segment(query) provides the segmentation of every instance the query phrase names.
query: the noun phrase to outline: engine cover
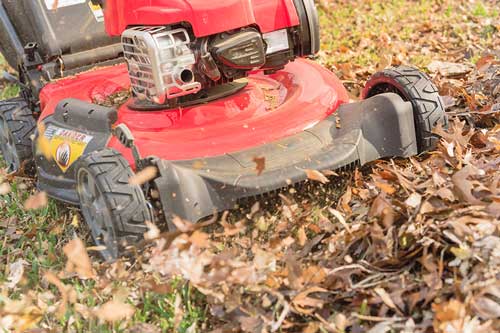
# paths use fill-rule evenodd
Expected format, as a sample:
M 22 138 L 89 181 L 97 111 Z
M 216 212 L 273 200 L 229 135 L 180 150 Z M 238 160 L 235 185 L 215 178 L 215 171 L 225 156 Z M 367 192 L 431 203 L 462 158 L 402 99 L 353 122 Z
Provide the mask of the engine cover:
M 190 26 L 188 22 L 181 20 L 173 25 L 137 26 L 127 29 L 122 35 L 124 56 L 128 63 L 133 93 L 139 99 L 147 100 L 147 104 L 154 108 L 158 105 L 166 105 L 171 108 L 187 102 L 205 100 L 213 93 L 212 88 L 223 86 L 248 75 L 255 70 L 263 70 L 265 74 L 271 74 L 283 69 L 285 65 L 299 57 L 305 57 L 316 53 L 320 50 L 318 16 L 313 0 L 285 0 L 289 4 L 293 3 L 299 18 L 299 25 L 272 30 L 267 30 L 258 25 L 252 24 L 242 26 L 206 36 L 197 35 L 195 26 Z M 266 0 L 251 0 L 255 4 L 264 4 Z
M 138 98 L 147 99 L 162 105 L 166 100 L 197 93 L 201 88 L 201 84 L 195 81 L 193 69 L 196 62 L 194 52 L 189 48 L 190 38 L 186 30 L 181 28 L 171 30 L 167 27 L 143 27 L 130 28 L 122 34 L 122 41 L 125 59 L 127 60 L 132 90 Z
M 266 61 L 266 54 L 264 42 L 261 34 L 256 29 L 248 29 L 250 30 L 241 31 L 231 35 L 223 34 L 218 36 L 211 46 L 215 55 L 215 58 L 227 66 L 238 69 L 249 69 L 258 68 L 264 65 Z

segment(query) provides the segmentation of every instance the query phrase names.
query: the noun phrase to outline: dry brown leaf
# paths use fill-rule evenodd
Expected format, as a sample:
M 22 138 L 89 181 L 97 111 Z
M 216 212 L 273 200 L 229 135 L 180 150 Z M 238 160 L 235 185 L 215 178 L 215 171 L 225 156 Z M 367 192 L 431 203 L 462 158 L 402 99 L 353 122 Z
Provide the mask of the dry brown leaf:
M 340 64 L 336 64 L 336 67 L 342 72 L 340 73 L 342 78 L 353 79 L 354 79 L 356 78 L 356 74 L 354 73 L 352 64 L 350 63 L 338 63 Z
M 439 61 L 432 61 L 427 67 L 431 72 L 435 73 L 439 73 L 443 76 L 448 77 L 459 77 L 471 72 L 472 68 L 468 65 L 460 63 L 456 63 Z
M 378 217 L 382 219 L 384 226 L 388 227 L 392 225 L 394 221 L 396 213 L 390 202 L 386 199 L 384 194 L 382 193 L 374 200 L 367 215 L 370 217 Z
M 306 169 L 305 171 L 308 179 L 320 182 L 324 184 L 328 183 L 329 181 L 327 177 L 324 174 L 317 170 Z
M 422 200 L 422 196 L 419 194 L 415 192 L 411 194 L 405 202 L 406 205 L 412 208 L 416 208 L 421 205 Z
M 336 172 L 331 170 L 322 170 L 323 175 L 327 176 L 328 177 L 337 177 L 341 176 Z
M 137 324 L 136 324 L 130 328 L 129 328 L 127 332 L 130 333 L 160 333 L 162 332 L 161 329 L 152 324 L 144 323 L 139 323 Z
M 262 320 L 259 315 L 253 315 L 251 316 L 238 316 L 237 319 L 239 322 L 241 327 L 241 331 L 247 333 L 262 332 L 263 321 Z
M 135 312 L 135 308 L 131 305 L 127 303 L 121 302 L 122 301 L 111 300 L 101 306 L 94 311 L 94 314 L 101 320 L 108 322 L 115 322 L 124 320 L 129 319 L 133 316 Z
M 210 243 L 209 239 L 209 235 L 199 230 L 197 230 L 193 232 L 193 233 L 189 238 L 190 243 L 200 248 L 206 248 L 208 247 Z
M 130 185 L 142 185 L 147 183 L 156 178 L 157 174 L 158 174 L 158 170 L 156 167 L 152 166 L 148 166 L 131 177 L 130 176 L 129 181 L 128 181 Z
M 433 324 L 436 332 L 444 333 L 450 331 L 447 329 L 451 329 L 457 332 L 462 332 L 463 328 L 466 323 L 465 319 L 467 312 L 466 306 L 461 302 L 453 298 L 452 300 L 438 304 L 432 304 L 432 308 L 435 313 L 435 316 Z M 475 332 L 472 328 L 471 332 Z
M 9 274 L 7 278 L 8 282 L 4 284 L 7 288 L 12 289 L 16 287 L 21 281 L 23 279 L 24 271 L 24 266 L 28 264 L 25 260 L 21 259 L 19 259 L 14 262 L 9 264 Z
M 227 217 L 228 213 L 226 212 L 225 212 L 220 222 L 221 225 L 224 229 L 224 233 L 222 234 L 226 237 L 231 237 L 237 235 L 241 233 L 246 229 L 246 224 L 244 219 L 233 224 L 227 222 Z
M 352 232 L 344 217 L 343 216 L 339 211 L 332 208 L 328 208 L 328 210 L 333 216 L 337 218 L 337 219 L 343 226 L 347 231 L 348 233 L 352 234 Z
M 304 226 L 300 227 L 297 233 L 298 243 L 299 245 L 303 247 L 306 243 L 308 239 L 306 234 Z
M 149 221 L 146 221 L 145 223 L 148 228 L 148 230 L 145 234 L 144 232 L 144 239 L 147 240 L 152 240 L 156 239 L 160 237 L 160 229 L 153 223 Z
M 335 327 L 341 332 L 345 332 L 347 327 L 349 326 L 349 324 L 348 320 L 344 314 L 340 313 L 339 313 L 335 315 L 334 320 Z
M 177 293 L 175 298 L 174 305 L 174 315 L 173 319 L 174 325 L 174 329 L 177 331 L 181 323 L 184 316 L 184 313 L 182 305 L 182 299 L 181 294 Z
M 58 9 L 59 5 L 59 0 L 54 0 L 53 5 L 52 3 L 52 8 L 50 8 L 54 11 L 56 11 Z
M 302 280 L 303 280 L 305 284 L 310 284 L 317 285 L 322 283 L 326 280 L 327 274 L 326 270 L 323 267 L 319 266 L 314 266 L 314 265 L 306 268 L 302 273 Z
M 317 298 L 309 297 L 310 294 L 315 293 L 324 293 L 329 291 L 319 287 L 312 287 L 298 294 L 293 298 L 292 303 L 295 309 L 299 313 L 309 315 L 313 313 L 317 309 L 322 308 L 326 301 Z
M 72 218 L 72 220 L 71 224 L 74 228 L 78 228 L 80 225 L 80 218 L 78 214 L 74 214 Z
M 256 164 L 256 169 L 258 177 L 259 176 L 262 174 L 266 167 L 266 158 L 264 157 L 258 157 L 256 156 L 252 159 L 255 164 Z
M 76 303 L 77 299 L 77 295 L 75 290 L 70 286 L 65 285 L 55 274 L 49 271 L 44 274 L 44 279 L 49 283 L 54 285 L 59 291 L 61 295 L 61 300 L 58 307 L 57 312 L 58 317 L 61 318 L 65 316 L 68 304 L 69 303 Z
M 478 169 L 471 165 L 467 165 L 462 169 L 454 174 L 452 177 L 452 183 L 453 181 L 455 191 L 459 197 L 471 204 L 482 204 L 481 200 L 477 199 L 472 193 L 474 187 L 472 183 L 468 178 L 471 176 L 476 176 L 480 174 Z
M 479 297 L 475 297 L 472 301 L 472 306 L 477 313 L 484 319 L 488 319 L 495 320 L 500 318 L 500 301 L 495 300 L 495 298 L 491 297 L 481 296 Z
M 456 200 L 454 195 L 452 191 L 450 189 L 446 188 L 442 187 L 444 188 L 441 188 L 434 194 L 444 200 L 446 200 L 450 202 L 454 202 Z
M 37 192 L 37 193 L 31 196 L 25 201 L 24 205 L 24 209 L 29 210 L 34 210 L 43 208 L 47 206 L 48 202 L 48 197 L 46 192 Z
M 172 220 L 172 222 L 177 228 L 180 232 L 186 233 L 192 231 L 193 231 L 196 229 L 194 224 L 188 221 L 184 220 L 177 216 L 174 216 Z
M 476 131 L 472 136 L 470 140 L 470 143 L 476 148 L 482 148 L 486 147 L 489 141 L 487 136 L 482 132 L 480 131 Z
M 485 67 L 489 66 L 495 59 L 495 56 L 491 54 L 487 55 L 486 55 L 479 59 L 476 64 L 476 69 L 481 72 L 485 70 Z
M 386 305 L 395 310 L 399 311 L 399 310 L 388 293 L 383 288 L 379 287 L 378 287 L 374 289 L 375 293 L 379 296 Z
M 379 57 L 380 57 L 380 61 L 377 67 L 377 71 L 380 71 L 385 69 L 391 66 L 393 61 L 393 57 L 392 53 L 385 51 L 387 52 L 383 52 Z
M 375 182 L 375 185 L 380 189 L 387 194 L 391 195 L 395 193 L 396 191 L 396 189 L 391 185 L 387 183 L 383 182 Z
M 320 323 L 318 322 L 309 322 L 306 327 L 302 330 L 302 333 L 315 333 L 319 331 L 320 327 Z
M 192 168 L 198 170 L 203 169 L 205 167 L 206 163 L 206 162 L 199 160 L 197 160 L 192 164 Z
M 459 122 L 461 121 L 452 121 L 450 126 L 448 130 L 444 129 L 441 123 L 438 123 L 433 132 L 445 139 L 448 142 L 454 142 L 458 144 L 463 147 L 467 146 L 474 132 L 469 130 L 470 131 L 465 131 L 465 127 L 466 123 L 465 121 Z
M 68 260 L 66 264 L 66 272 L 69 273 L 75 272 L 79 278 L 84 279 L 88 279 L 95 278 L 95 273 L 92 267 L 92 264 L 86 248 L 83 242 L 79 238 L 75 238 L 69 242 L 63 247 L 63 251 L 66 256 Z
M 10 184 L 6 183 L 1 183 L 0 186 L 0 195 L 6 195 L 10 193 L 11 189 L 11 188 Z
M 340 199 L 340 203 L 343 211 L 347 214 L 352 214 L 352 210 L 349 205 L 352 199 L 352 190 L 350 186 L 349 185 L 346 191 L 342 196 Z
M 81 315 L 84 320 L 90 320 L 92 316 L 92 312 L 90 308 L 87 306 L 83 304 L 76 303 L 75 305 L 74 303 L 74 310 L 80 315 Z

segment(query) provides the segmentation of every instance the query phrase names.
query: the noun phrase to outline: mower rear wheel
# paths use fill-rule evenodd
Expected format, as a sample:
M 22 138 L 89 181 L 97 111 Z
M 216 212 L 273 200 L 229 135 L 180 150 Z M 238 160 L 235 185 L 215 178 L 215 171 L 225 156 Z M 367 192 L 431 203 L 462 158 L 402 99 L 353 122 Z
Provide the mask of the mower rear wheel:
M 414 115 L 418 149 L 420 153 L 433 149 L 440 138 L 432 132 L 434 128 L 440 121 L 445 127 L 447 124 L 447 117 L 445 111 L 444 104 L 436 86 L 431 80 L 428 75 L 413 67 L 407 66 L 400 66 L 386 69 L 373 75 L 368 81 L 362 93 L 362 98 L 365 99 L 381 94 L 391 92 L 400 95 L 404 100 L 412 103 Z
M 91 232 L 93 238 L 97 246 L 102 248 L 100 252 L 103 258 L 108 261 L 116 259 L 128 245 L 132 245 L 142 239 L 143 235 L 147 230 L 145 221 L 152 221 L 152 216 L 143 192 L 140 186 L 129 184 L 129 180 L 134 174 L 129 164 L 121 154 L 111 149 L 106 148 L 83 157 L 77 164 L 77 191 L 79 196 L 82 215 Z
M 0 101 L 0 146 L 3 158 L 6 164 L 8 173 L 19 172 L 23 168 L 26 173 L 30 173 L 34 165 L 32 145 L 32 140 L 31 138 L 35 131 L 36 125 L 36 121 L 31 110 L 23 98 L 15 98 L 8 100 Z

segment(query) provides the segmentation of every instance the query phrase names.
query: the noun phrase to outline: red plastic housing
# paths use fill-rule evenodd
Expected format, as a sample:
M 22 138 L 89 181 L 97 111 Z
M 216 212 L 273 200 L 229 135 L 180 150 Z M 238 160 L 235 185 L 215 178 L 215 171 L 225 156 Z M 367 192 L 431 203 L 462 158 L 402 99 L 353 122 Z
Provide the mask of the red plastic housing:
M 235 29 L 253 25 L 258 27 L 262 33 L 278 30 L 299 25 L 298 15 L 292 0 L 126 0 L 106 0 L 105 21 L 107 32 L 111 35 L 120 35 L 128 26 L 147 25 L 167 25 L 186 22 L 190 24 L 196 37 L 203 37 Z
M 243 150 L 275 141 L 311 128 L 336 110 L 340 105 L 349 101 L 347 92 L 340 81 L 334 74 L 315 63 L 304 59 L 298 59 L 273 75 L 267 76 L 260 72 L 254 74 L 249 77 L 247 87 L 234 95 L 208 103 L 185 108 L 150 112 L 131 110 L 126 103 L 118 109 L 118 120 L 116 124 L 124 123 L 129 127 L 135 138 L 135 142 L 143 156 L 156 156 L 162 159 L 173 160 L 186 160 L 220 155 Z M 74 98 L 89 102 L 103 100 L 108 96 L 121 90 L 131 88 L 126 65 L 119 65 L 91 71 L 47 84 L 41 91 L 40 98 L 42 113 L 41 120 L 54 113 L 57 104 L 64 98 Z M 113 137 L 107 145 L 120 151 L 133 166 L 134 162 L 129 149 L 125 148 Z

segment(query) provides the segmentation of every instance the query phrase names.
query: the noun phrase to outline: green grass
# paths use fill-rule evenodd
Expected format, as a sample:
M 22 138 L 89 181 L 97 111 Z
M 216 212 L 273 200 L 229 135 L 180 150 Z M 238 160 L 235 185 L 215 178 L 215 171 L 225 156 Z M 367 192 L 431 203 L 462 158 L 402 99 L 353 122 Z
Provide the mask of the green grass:
M 185 333 L 189 327 L 195 325 L 199 328 L 206 319 L 206 311 L 202 306 L 194 305 L 193 300 L 201 302 L 203 299 L 202 295 L 195 291 L 187 283 L 181 284 L 177 279 L 171 282 L 173 291 L 167 294 L 163 294 L 147 291 L 142 295 L 136 312 L 128 325 L 125 326 L 120 323 L 112 324 L 104 324 L 93 318 L 85 320 L 76 312 L 70 309 L 59 323 L 63 327 L 68 325 L 70 319 L 78 318 L 72 324 L 77 332 L 100 332 L 104 333 L 121 332 L 126 332 L 128 327 L 141 323 L 153 323 L 164 332 L 174 332 L 174 324 L 175 302 L 177 295 L 181 296 L 183 307 L 183 316 L 177 330 L 178 333 Z M 91 309 L 101 304 L 109 299 L 97 297 L 93 291 L 95 283 L 91 281 L 85 282 L 75 280 L 70 281 L 80 295 L 84 296 L 84 302 L 80 302 Z M 119 288 L 118 282 L 115 287 Z M 56 289 L 52 290 L 56 293 Z
M 484 18 L 498 18 L 498 9 L 493 5 L 480 1 L 474 1 L 467 4 L 451 1 L 445 1 L 441 2 L 429 0 L 417 1 L 395 0 L 385 1 L 376 0 L 361 2 L 334 2 L 328 7 L 329 11 L 320 10 L 320 20 L 322 28 L 322 49 L 325 54 L 320 58 L 327 66 L 331 67 L 339 63 L 349 63 L 355 66 L 364 67 L 376 66 L 381 60 L 383 52 L 389 52 L 398 57 L 399 53 L 394 45 L 403 45 L 409 56 L 404 55 L 406 62 L 423 68 L 430 63 L 436 55 L 421 53 L 421 42 L 417 43 L 415 38 L 419 38 L 420 31 L 426 34 L 432 33 L 445 38 L 466 38 L 470 31 L 464 21 L 470 16 Z M 491 40 L 498 31 L 493 25 L 483 27 L 482 39 L 475 42 L 481 48 L 491 44 Z M 374 42 L 387 35 L 391 38 L 392 46 L 387 49 Z M 370 40 L 369 46 L 362 49 L 358 47 L 366 40 Z
M 477 17 L 486 17 L 493 18 L 498 17 L 499 14 L 498 7 L 491 7 L 487 6 L 484 2 L 480 1 L 476 1 L 476 2 L 473 8 L 472 14 Z
M 478 2 L 474 8 L 473 13 L 474 17 L 475 16 L 487 17 L 488 16 L 488 12 L 487 10 L 481 2 L 479 2 L 479 4 Z
M 4 83 L 0 85 L 0 100 L 2 100 L 12 98 L 18 96 L 20 92 L 20 89 L 18 85 L 13 84 L 5 82 Z M 8 71 L 9 67 L 4 58 L 0 53 L 0 78 L 3 72 L 4 71 Z
M 184 316 L 178 328 L 178 332 L 184 333 L 194 324 L 199 324 L 203 323 L 206 317 L 205 310 L 194 302 L 199 303 L 203 300 L 203 296 L 196 291 L 188 284 L 182 284 L 178 281 L 174 280 L 172 284 L 177 293 L 172 293 L 165 295 L 158 294 L 151 292 L 146 292 L 143 299 L 143 307 L 135 315 L 134 319 L 138 322 L 153 322 L 158 323 L 159 327 L 164 331 L 172 330 L 174 327 L 174 323 L 175 301 L 178 293 L 182 299 L 182 303 L 185 304 L 184 312 Z
M 1 196 L 1 203 L 0 220 L 6 224 L 6 228 L 0 228 L 0 239 L 13 238 L 15 239 L 7 244 L 10 246 L 0 246 L 0 257 L 7 257 L 10 263 L 21 258 L 31 263 L 31 268 L 28 274 L 28 283 L 27 287 L 32 288 L 38 285 L 40 281 L 41 270 L 54 269 L 61 268 L 64 260 L 58 252 L 61 246 L 59 236 L 53 233 L 58 223 L 63 223 L 63 216 L 60 209 L 55 202 L 51 200 L 47 206 L 41 209 L 33 211 L 28 211 L 23 208 L 25 200 L 29 197 L 32 186 L 25 183 L 13 182 L 11 185 L 11 192 L 7 195 Z M 5 281 L 6 277 L 4 268 L 0 272 L 0 283 Z M 14 232 L 16 236 L 6 234 Z M 64 226 L 60 229 L 64 231 Z
M 12 84 L 9 83 L 4 86 L 0 92 L 0 100 L 3 100 L 12 98 L 18 96 L 20 92 L 20 89 L 18 85 Z
M 62 255 L 62 246 L 76 234 L 81 234 L 82 230 L 71 225 L 71 216 L 77 212 L 73 209 L 68 209 L 50 199 L 47 206 L 41 209 L 33 211 L 27 211 L 23 208 L 25 200 L 30 196 L 31 185 L 27 186 L 24 182 L 16 181 L 11 184 L 11 193 L 0 197 L 0 221 L 12 221 L 8 226 L 0 227 L 0 240 L 6 242 L 0 248 L 0 258 L 6 258 L 9 264 L 21 258 L 30 264 L 24 274 L 26 279 L 19 290 L 10 294 L 9 298 L 14 300 L 18 299 L 29 290 L 42 293 L 45 289 L 41 283 L 44 272 L 49 271 L 58 271 L 64 269 L 65 259 Z M 129 326 L 138 323 L 155 323 L 164 331 L 172 331 L 174 324 L 173 319 L 175 299 L 177 294 L 181 296 L 184 307 L 184 315 L 177 331 L 183 333 L 194 324 L 200 325 L 205 321 L 206 311 L 203 305 L 203 295 L 193 289 L 190 285 L 179 280 L 172 280 L 171 285 L 172 292 L 167 294 L 160 294 L 148 291 L 144 293 L 140 299 L 135 315 Z M 72 325 L 77 332 L 126 332 L 125 328 L 119 325 L 103 324 L 96 319 L 85 320 L 69 306 L 65 317 L 57 321 L 51 316 L 46 316 L 44 320 L 52 325 L 65 327 L 71 318 Z M 82 299 L 81 303 L 91 308 L 103 304 L 109 297 L 96 297 L 95 292 L 95 280 L 84 281 L 74 278 L 63 282 L 74 287 Z M 7 281 L 7 262 L 3 261 L 0 265 L 0 286 Z M 48 287 L 54 295 L 60 294 L 55 287 Z M 115 282 L 114 288 L 121 289 L 121 282 Z M 13 232 L 19 236 L 14 236 L 15 240 L 5 241 L 11 237 Z

